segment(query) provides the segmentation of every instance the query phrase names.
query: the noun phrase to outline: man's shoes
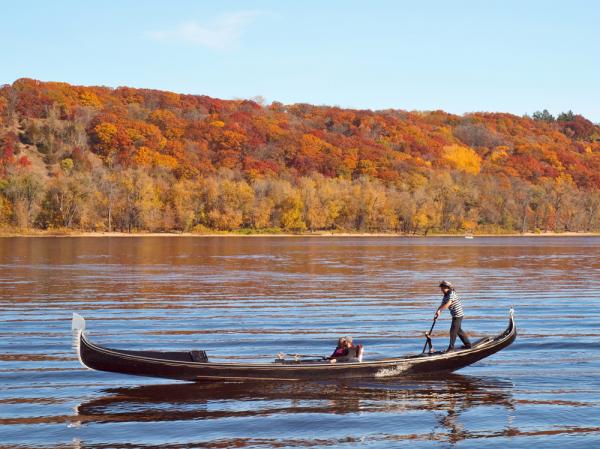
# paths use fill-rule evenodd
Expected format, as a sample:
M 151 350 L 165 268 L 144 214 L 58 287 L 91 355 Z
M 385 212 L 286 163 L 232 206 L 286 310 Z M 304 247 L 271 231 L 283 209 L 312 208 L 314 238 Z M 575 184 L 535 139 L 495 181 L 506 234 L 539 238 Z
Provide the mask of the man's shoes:
M 464 345 L 460 348 L 463 349 L 471 349 L 472 347 L 472 345 L 468 344 L 470 345 Z

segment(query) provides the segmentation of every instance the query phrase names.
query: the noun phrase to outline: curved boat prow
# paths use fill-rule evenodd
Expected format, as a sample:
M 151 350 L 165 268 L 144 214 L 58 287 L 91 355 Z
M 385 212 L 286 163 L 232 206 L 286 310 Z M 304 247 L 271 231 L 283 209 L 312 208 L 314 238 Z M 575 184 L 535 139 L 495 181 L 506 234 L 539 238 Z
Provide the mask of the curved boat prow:
M 72 331 L 75 332 L 77 331 L 82 332 L 85 330 L 86 324 L 85 320 L 82 316 L 77 313 L 74 312 L 72 318 Z
M 76 352 L 79 361 L 82 366 L 86 368 L 90 369 L 83 361 L 81 357 L 81 350 L 80 352 L 81 344 L 81 336 L 84 331 L 85 333 L 86 323 L 84 317 L 74 312 L 72 318 L 73 346 Z

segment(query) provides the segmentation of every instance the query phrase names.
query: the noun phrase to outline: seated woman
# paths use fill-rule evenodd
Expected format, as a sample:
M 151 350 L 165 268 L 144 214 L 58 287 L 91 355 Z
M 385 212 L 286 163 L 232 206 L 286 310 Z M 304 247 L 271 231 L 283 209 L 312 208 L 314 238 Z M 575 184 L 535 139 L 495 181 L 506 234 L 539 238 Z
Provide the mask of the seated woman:
M 352 337 L 346 336 L 339 338 L 337 347 L 330 357 L 328 358 L 331 363 L 343 362 L 360 361 L 362 360 L 362 345 L 354 346 Z

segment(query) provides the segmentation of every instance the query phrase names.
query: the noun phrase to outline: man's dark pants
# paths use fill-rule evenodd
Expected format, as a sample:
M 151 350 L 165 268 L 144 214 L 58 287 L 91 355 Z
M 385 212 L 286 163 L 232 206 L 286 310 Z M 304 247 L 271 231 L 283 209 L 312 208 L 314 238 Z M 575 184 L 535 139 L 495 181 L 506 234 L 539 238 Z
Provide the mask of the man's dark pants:
M 448 350 L 454 349 L 456 338 L 458 336 L 466 347 L 472 347 L 468 337 L 466 333 L 462 330 L 461 325 L 463 317 L 453 317 L 451 326 L 450 331 L 450 340 Z

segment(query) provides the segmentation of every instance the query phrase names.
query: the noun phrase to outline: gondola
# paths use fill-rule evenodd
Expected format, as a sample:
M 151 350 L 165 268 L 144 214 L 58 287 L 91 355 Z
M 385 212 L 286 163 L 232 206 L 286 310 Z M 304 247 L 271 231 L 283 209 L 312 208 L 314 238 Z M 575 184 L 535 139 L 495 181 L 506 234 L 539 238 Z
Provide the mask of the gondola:
M 306 360 L 298 357 L 287 359 L 280 357 L 271 362 L 255 363 L 211 362 L 204 351 L 179 351 L 175 352 L 118 350 L 103 347 L 93 343 L 87 337 L 84 318 L 74 312 L 72 326 L 74 333 L 75 345 L 79 360 L 83 366 L 95 370 L 126 374 L 195 382 L 210 381 L 231 381 L 250 380 L 254 381 L 342 379 L 404 377 L 428 375 L 452 372 L 475 363 L 507 347 L 516 339 L 517 333 L 513 310 L 510 310 L 508 327 L 497 336 L 483 338 L 473 344 L 471 348 L 445 352 L 441 351 L 374 360 L 362 360 L 359 355 L 347 362 L 331 364 L 328 360 L 315 358 Z

